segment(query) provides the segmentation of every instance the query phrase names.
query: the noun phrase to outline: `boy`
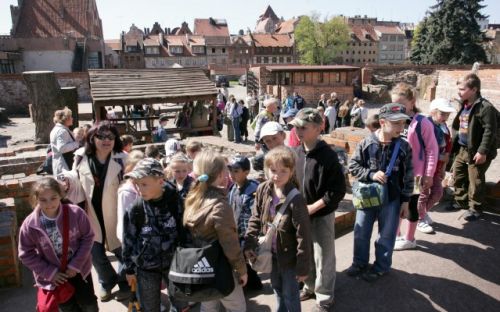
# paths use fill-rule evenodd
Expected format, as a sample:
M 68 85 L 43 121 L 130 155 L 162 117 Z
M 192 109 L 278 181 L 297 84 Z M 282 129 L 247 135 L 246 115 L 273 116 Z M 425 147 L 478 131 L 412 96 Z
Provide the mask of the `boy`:
M 124 134 L 126 135 L 122 135 L 120 138 L 123 144 L 123 152 L 127 153 L 128 155 L 132 149 L 134 141 L 134 137 L 130 135 Z
M 153 132 L 152 137 L 153 143 L 158 143 L 167 141 L 168 137 L 168 135 L 164 127 L 165 127 L 168 121 L 168 116 L 165 112 L 159 116 L 159 125 Z
M 260 142 L 261 136 L 261 130 L 264 125 L 270 121 L 275 121 L 274 113 L 276 112 L 278 104 L 278 100 L 275 98 L 270 98 L 264 101 L 264 105 L 265 109 L 259 113 L 254 121 L 251 126 L 255 130 L 254 134 L 255 140 L 255 149 L 260 151 L 261 146 Z
M 297 158 L 296 174 L 300 185 L 300 190 L 306 200 L 307 206 L 311 220 L 314 260 L 315 264 L 306 281 L 301 294 L 302 301 L 312 298 L 316 295 L 316 305 L 317 311 L 329 311 L 334 303 L 334 290 L 336 273 L 335 268 L 335 259 L 334 230 L 335 216 L 334 211 L 345 195 L 346 189 L 344 174 L 336 153 L 328 144 L 319 138 L 323 121 L 318 109 L 306 108 L 299 111 L 291 123 L 297 130 L 297 134 L 302 145 L 296 148 Z
M 453 152 L 455 156 L 453 166 L 453 173 L 455 180 L 454 186 L 455 190 L 453 209 L 468 209 L 463 216 L 466 221 L 475 221 L 481 216 L 484 202 L 485 174 L 492 161 L 497 155 L 497 146 L 496 137 L 499 125 L 497 124 L 498 112 L 490 102 L 481 96 L 481 82 L 478 76 L 474 74 L 469 74 L 457 82 L 461 106 L 452 124 L 452 128 L 457 132 L 453 139 Z
M 192 161 L 193 161 L 197 154 L 202 151 L 202 148 L 203 146 L 201 142 L 191 139 L 187 141 L 186 148 L 186 153 L 188 158 Z
M 409 212 L 408 204 L 413 191 L 414 184 L 411 147 L 407 141 L 399 137 L 404 130 L 406 123 L 410 118 L 406 113 L 406 107 L 400 104 L 386 104 L 380 110 L 379 117 L 381 128 L 368 136 L 356 147 L 356 151 L 349 164 L 349 171 L 357 179 L 362 182 L 386 184 L 387 198 L 381 208 L 369 208 L 357 210 L 356 221 L 354 229 L 354 251 L 353 262 L 346 274 L 353 277 L 361 275 L 363 279 L 369 282 L 374 282 L 389 271 L 392 263 L 392 255 L 394 248 L 399 221 L 399 217 L 406 217 Z M 375 263 L 369 268 L 369 255 L 370 241 L 373 225 L 377 219 L 379 235 L 375 243 Z M 394 165 L 389 178 L 385 174 L 398 140 L 400 145 Z
M 243 248 L 244 237 L 248 226 L 248 221 L 252 214 L 251 210 L 253 206 L 255 197 L 255 193 L 259 184 L 258 182 L 247 178 L 250 171 L 250 163 L 249 159 L 243 156 L 238 155 L 230 159 L 228 166 L 233 184 L 229 191 L 229 203 L 233 211 L 241 246 Z M 262 289 L 262 283 L 256 272 L 247 264 L 248 281 L 245 289 L 254 290 L 258 290 Z
M 163 170 L 159 161 L 149 158 L 145 158 L 138 163 L 133 170 L 125 175 L 126 178 L 132 178 L 139 191 L 141 198 L 136 201 L 124 217 L 123 258 L 128 284 L 137 283 L 142 306 L 145 311 L 160 311 L 161 282 L 167 280 L 170 265 L 174 251 L 182 235 L 179 231 L 182 223 L 178 195 L 174 186 L 164 181 L 163 176 Z
M 285 144 L 286 134 L 282 126 L 278 123 L 274 121 L 269 121 L 262 127 L 261 134 L 261 139 L 259 143 L 263 143 L 264 146 L 263 151 L 264 152 L 259 154 L 254 157 L 252 162 L 254 171 L 259 171 L 261 178 L 264 178 L 264 159 L 266 152 L 278 146 L 284 146 Z

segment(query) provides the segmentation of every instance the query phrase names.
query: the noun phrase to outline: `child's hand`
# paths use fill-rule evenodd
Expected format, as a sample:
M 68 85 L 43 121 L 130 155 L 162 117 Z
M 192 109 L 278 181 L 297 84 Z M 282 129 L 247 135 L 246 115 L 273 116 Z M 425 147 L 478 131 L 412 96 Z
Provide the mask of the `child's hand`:
M 399 218 L 406 219 L 409 217 L 409 203 L 407 202 L 405 202 L 401 204 L 400 216 L 401 217 Z
M 375 173 L 373 177 L 373 180 L 380 183 L 381 184 L 385 184 L 387 182 L 387 178 L 384 172 L 383 171 L 379 171 Z
M 132 285 L 137 283 L 137 279 L 135 274 L 126 274 L 126 278 L 129 285 L 130 286 L 132 287 Z
M 245 250 L 244 252 L 245 258 L 249 260 L 251 263 L 255 262 L 257 257 L 254 251 L 252 250 Z
M 425 190 L 429 189 L 433 184 L 433 177 L 425 176 L 423 176 L 421 180 L 422 191 Z
M 76 271 L 71 269 L 67 269 L 65 273 L 68 277 L 68 278 L 72 278 L 76 276 L 77 272 Z
M 245 274 L 239 277 L 239 284 L 243 287 L 247 284 L 248 278 L 248 276 L 249 275 Z
M 296 279 L 300 284 L 300 282 L 304 282 L 307 278 L 308 276 L 306 275 L 302 276 L 298 276 L 297 274 Z
M 58 271 L 51 282 L 57 286 L 59 286 L 67 282 L 68 277 L 65 273 L 59 272 Z

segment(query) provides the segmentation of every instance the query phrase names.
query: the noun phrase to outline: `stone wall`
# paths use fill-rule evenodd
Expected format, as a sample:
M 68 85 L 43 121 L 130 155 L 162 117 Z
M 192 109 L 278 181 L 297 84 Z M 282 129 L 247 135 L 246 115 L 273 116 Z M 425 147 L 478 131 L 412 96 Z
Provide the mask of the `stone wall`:
M 0 107 L 6 108 L 5 114 L 10 116 L 14 115 L 29 116 L 28 104 L 31 102 L 28 96 L 27 89 L 25 85 L 21 74 L 0 74 Z M 74 73 L 56 73 L 56 77 L 61 87 L 76 86 L 80 102 L 87 102 L 91 101 L 89 79 L 87 72 L 76 72 Z

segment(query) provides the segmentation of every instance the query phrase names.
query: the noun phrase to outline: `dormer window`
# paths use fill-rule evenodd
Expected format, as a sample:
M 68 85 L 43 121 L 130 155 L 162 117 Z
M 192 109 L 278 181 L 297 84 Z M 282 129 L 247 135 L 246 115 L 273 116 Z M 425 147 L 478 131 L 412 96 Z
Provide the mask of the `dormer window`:
M 183 48 L 180 46 L 171 46 L 170 48 L 170 52 L 173 54 L 181 54 L 183 52 Z

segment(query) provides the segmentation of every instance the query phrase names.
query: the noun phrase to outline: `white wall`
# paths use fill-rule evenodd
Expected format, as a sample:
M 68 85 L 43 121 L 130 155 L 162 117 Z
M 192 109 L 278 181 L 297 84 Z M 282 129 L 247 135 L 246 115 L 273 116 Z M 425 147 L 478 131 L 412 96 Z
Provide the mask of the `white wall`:
M 65 50 L 60 51 L 24 51 L 23 54 L 24 67 L 24 71 L 43 70 L 48 70 L 56 72 L 72 72 L 72 65 L 74 57 L 74 52 Z

